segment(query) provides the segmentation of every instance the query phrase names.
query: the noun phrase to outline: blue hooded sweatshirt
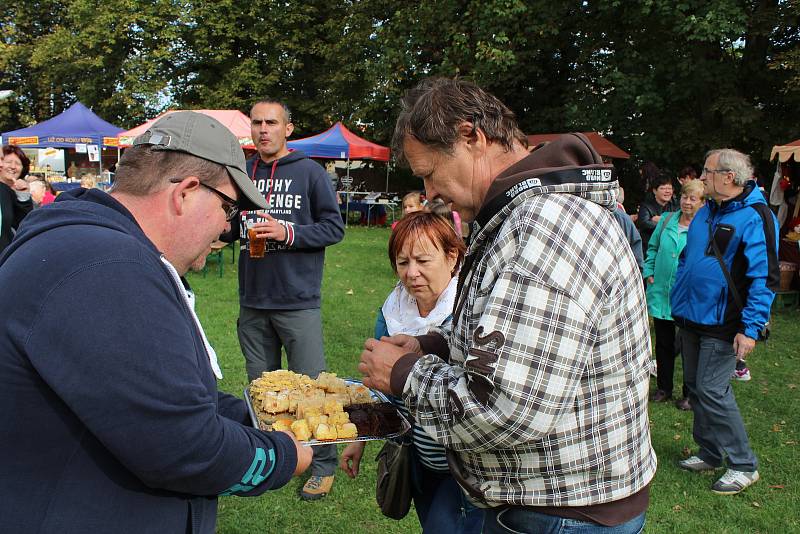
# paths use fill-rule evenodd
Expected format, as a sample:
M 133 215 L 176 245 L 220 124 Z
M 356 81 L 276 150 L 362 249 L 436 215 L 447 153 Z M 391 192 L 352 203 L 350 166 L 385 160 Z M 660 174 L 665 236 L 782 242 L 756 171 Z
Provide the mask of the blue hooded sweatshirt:
M 268 249 L 263 259 L 251 259 L 247 253 L 241 254 L 239 264 L 240 305 L 252 308 L 270 310 L 298 310 L 319 308 L 321 303 L 321 286 L 324 262 L 325 247 L 338 243 L 344 237 L 344 227 L 337 201 L 329 176 L 322 167 L 299 151 L 294 151 L 273 162 L 266 163 L 257 155 L 247 160 L 247 171 L 270 206 L 268 213 L 287 228 L 287 236 L 285 242 L 267 241 Z M 261 220 L 255 212 L 244 212 L 240 218 L 240 225 L 233 225 L 231 232 L 222 236 L 222 240 L 230 242 L 241 237 L 241 252 L 249 251 L 245 228 L 247 220 Z
M 290 481 L 297 463 L 295 447 L 286 434 L 262 432 L 249 426 L 245 402 L 217 391 L 216 382 L 201 337 L 183 296 L 156 249 L 124 206 L 100 190 L 78 190 L 61 194 L 55 203 L 29 214 L 12 243 L 0 257 L 0 305 L 5 319 L 0 323 L 0 499 L 0 531 L 11 533 L 49 532 L 214 533 L 218 494 L 257 495 Z
M 732 342 L 738 332 L 757 341 L 765 324 L 769 321 L 771 305 L 779 285 L 777 220 L 768 207 L 761 192 L 752 181 L 747 183 L 743 192 L 735 198 L 720 203 L 710 200 L 697 212 L 690 226 L 685 247 L 681 254 L 670 298 L 673 318 L 678 325 L 702 334 Z M 740 310 L 737 306 L 710 241 L 712 234 L 744 307 Z

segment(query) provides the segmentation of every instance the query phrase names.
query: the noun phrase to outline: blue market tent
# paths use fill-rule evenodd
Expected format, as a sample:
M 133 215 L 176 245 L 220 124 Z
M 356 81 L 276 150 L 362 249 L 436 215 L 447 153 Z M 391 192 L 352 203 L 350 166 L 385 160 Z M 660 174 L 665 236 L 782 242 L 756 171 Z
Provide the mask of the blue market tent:
M 341 122 L 337 122 L 329 129 L 317 135 L 301 139 L 289 141 L 287 146 L 291 149 L 301 150 L 308 156 L 314 158 L 322 158 L 346 160 L 359 160 L 366 159 L 389 162 L 390 149 L 363 139 L 349 131 Z
M 77 102 L 59 115 L 30 127 L 8 132 L 2 134 L 2 143 L 16 145 L 22 148 L 74 148 L 76 144 L 93 144 L 111 147 L 117 147 L 117 134 L 124 131 L 100 118 L 80 102 Z

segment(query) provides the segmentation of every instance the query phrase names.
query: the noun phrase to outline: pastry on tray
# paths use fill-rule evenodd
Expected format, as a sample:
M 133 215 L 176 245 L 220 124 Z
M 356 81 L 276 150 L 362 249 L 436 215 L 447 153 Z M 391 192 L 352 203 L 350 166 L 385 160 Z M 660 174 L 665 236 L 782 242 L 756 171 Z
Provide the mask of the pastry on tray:
M 355 439 L 362 435 L 361 429 L 352 419 L 350 409 L 353 405 L 366 406 L 375 402 L 369 389 L 360 384 L 349 384 L 332 373 L 323 372 L 315 379 L 286 370 L 264 372 L 261 377 L 251 382 L 248 392 L 251 405 L 262 429 L 292 432 L 299 441 L 309 441 L 313 438 L 320 441 L 343 439 Z M 380 435 L 381 430 L 375 426 L 383 423 L 375 419 L 369 436 Z

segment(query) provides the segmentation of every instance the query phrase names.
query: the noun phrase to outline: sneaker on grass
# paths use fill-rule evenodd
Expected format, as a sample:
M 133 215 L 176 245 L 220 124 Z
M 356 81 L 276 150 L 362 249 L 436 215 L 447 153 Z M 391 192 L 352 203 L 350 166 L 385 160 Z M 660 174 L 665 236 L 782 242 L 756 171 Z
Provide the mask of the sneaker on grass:
M 712 471 L 718 468 L 709 464 L 697 456 L 696 455 L 688 458 L 684 460 L 679 461 L 678 465 L 682 469 L 689 471 L 695 472 Z
M 751 381 L 751 376 L 749 368 L 745 367 L 741 369 L 735 369 L 732 375 L 733 379 L 741 381 Z
M 734 495 L 739 493 L 760 479 L 758 471 L 746 472 L 728 469 L 724 475 L 712 485 L 712 492 L 723 495 Z

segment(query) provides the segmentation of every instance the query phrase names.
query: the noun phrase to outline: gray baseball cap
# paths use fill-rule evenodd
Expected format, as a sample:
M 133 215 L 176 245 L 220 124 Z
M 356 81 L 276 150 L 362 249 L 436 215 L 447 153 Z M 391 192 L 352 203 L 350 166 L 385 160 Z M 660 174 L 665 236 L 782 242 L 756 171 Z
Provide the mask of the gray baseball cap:
M 167 114 L 152 124 L 148 130 L 134 140 L 133 145 L 151 144 L 154 149 L 181 151 L 225 166 L 231 178 L 241 193 L 237 203 L 242 210 L 267 209 L 266 201 L 247 174 L 245 158 L 236 136 L 216 119 L 200 113 L 189 111 L 180 111 Z

